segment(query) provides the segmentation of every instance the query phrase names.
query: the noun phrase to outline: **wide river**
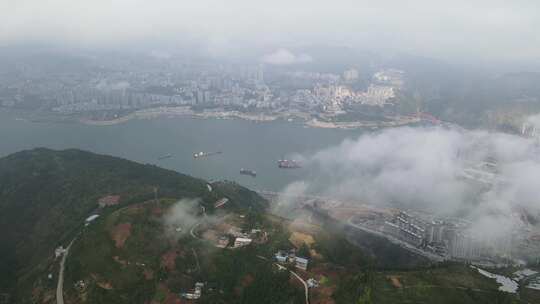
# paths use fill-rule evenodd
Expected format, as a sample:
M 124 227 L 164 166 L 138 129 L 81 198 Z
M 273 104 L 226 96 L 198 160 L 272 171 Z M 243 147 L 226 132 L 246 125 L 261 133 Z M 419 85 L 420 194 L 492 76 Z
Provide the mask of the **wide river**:
M 279 191 L 289 183 L 297 180 L 314 178 L 315 171 L 305 168 L 290 170 L 278 168 L 276 161 L 283 157 L 292 157 L 296 154 L 308 155 L 322 149 L 341 143 L 345 138 L 357 138 L 363 131 L 357 130 L 321 129 L 307 128 L 300 124 L 285 122 L 270 122 L 258 123 L 240 120 L 194 119 L 186 117 L 162 118 L 150 120 L 132 120 L 122 124 L 107 126 L 94 126 L 71 123 L 37 123 L 19 119 L 14 114 L 0 111 L 0 157 L 22 150 L 38 147 L 46 147 L 56 149 L 76 148 L 120 157 L 143 163 L 149 163 L 208 180 L 233 180 L 252 189 Z M 211 152 L 220 150 L 224 153 L 203 159 L 193 159 L 193 153 L 199 151 Z M 257 171 L 257 178 L 238 174 L 241 167 Z M 170 153 L 173 157 L 161 160 L 157 158 Z

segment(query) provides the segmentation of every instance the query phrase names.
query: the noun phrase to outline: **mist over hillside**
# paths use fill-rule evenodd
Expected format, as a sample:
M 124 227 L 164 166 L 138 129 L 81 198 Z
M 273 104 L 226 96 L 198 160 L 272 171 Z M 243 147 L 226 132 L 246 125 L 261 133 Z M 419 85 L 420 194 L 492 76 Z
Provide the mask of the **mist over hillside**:
M 339 145 L 309 155 L 299 156 L 304 164 L 318 168 L 310 179 L 294 182 L 284 189 L 283 204 L 295 204 L 285 199 L 288 196 L 297 196 L 313 194 L 358 205 L 367 204 L 388 208 L 392 207 L 426 213 L 436 218 L 461 218 L 469 223 L 466 229 L 471 236 L 481 239 L 488 239 L 494 242 L 516 238 L 528 238 L 538 234 L 538 219 L 540 215 L 539 190 L 535 183 L 540 177 L 540 159 L 538 155 L 539 147 L 536 139 L 495 132 L 471 131 L 454 127 L 430 127 L 426 128 L 396 128 L 368 134 L 346 141 Z M 511 250 L 518 258 L 536 259 L 536 252 L 516 246 Z

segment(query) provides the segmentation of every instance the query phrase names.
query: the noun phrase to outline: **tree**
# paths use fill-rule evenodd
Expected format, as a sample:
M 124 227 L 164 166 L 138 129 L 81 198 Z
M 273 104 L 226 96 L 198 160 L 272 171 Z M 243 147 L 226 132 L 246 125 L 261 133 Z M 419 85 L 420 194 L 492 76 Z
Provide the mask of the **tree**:
M 362 295 L 358 300 L 357 304 L 372 304 L 373 302 L 371 296 L 371 288 L 367 287 L 366 287 Z
M 311 257 L 310 252 L 310 250 L 308 246 L 304 243 L 303 243 L 298 250 L 298 256 L 310 258 Z

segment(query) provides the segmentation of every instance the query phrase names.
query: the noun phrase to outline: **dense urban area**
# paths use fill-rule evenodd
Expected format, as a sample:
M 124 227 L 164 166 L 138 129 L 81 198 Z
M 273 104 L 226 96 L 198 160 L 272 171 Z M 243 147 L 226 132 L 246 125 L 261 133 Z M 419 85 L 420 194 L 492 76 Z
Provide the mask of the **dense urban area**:
M 13 65 L 11 70 L 4 70 L 1 76 L 0 103 L 3 107 L 17 109 L 37 109 L 51 113 L 77 117 L 88 122 L 113 121 L 129 115 L 142 116 L 153 116 L 162 114 L 181 115 L 195 115 L 223 118 L 233 117 L 264 121 L 280 118 L 289 119 L 300 119 L 311 122 L 312 126 L 329 127 L 326 123 L 338 120 L 357 122 L 366 121 L 388 120 L 396 125 L 417 122 L 416 117 L 400 116 L 395 104 L 404 85 L 406 73 L 400 69 L 382 67 L 372 72 L 350 67 L 339 73 L 329 73 L 275 68 L 267 64 L 195 63 L 178 59 L 164 61 L 153 57 L 147 64 L 122 61 L 113 64 L 90 60 L 84 63 L 91 67 L 67 66 L 65 71 L 49 73 L 46 66 L 23 63 Z M 346 113 L 359 113 L 347 116 Z

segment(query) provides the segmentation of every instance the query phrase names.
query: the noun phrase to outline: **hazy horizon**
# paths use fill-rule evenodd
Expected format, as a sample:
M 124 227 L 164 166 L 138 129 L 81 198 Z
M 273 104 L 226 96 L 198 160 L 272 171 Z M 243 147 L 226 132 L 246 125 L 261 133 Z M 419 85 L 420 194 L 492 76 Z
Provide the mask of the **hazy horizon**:
M 69 48 L 92 48 L 129 50 L 135 48 L 169 52 L 185 48 L 207 55 L 221 57 L 246 55 L 265 56 L 284 50 L 291 52 L 313 45 L 347 46 L 355 49 L 391 53 L 404 53 L 456 61 L 539 63 L 540 51 L 540 5 L 535 1 L 476 1 L 472 4 L 468 1 L 439 2 L 420 0 L 406 3 L 402 1 L 380 1 L 376 2 L 339 0 L 325 3 L 301 0 L 290 3 L 281 0 L 265 3 L 241 0 L 224 2 L 213 0 L 205 0 L 189 3 L 166 0 L 149 2 L 120 0 L 106 1 L 101 0 L 84 3 L 62 0 L 43 2 L 34 0 L 12 1 L 0 3 L 0 46 L 9 47 L 34 43 Z M 282 54 L 286 61 L 310 58 L 310 54 Z

